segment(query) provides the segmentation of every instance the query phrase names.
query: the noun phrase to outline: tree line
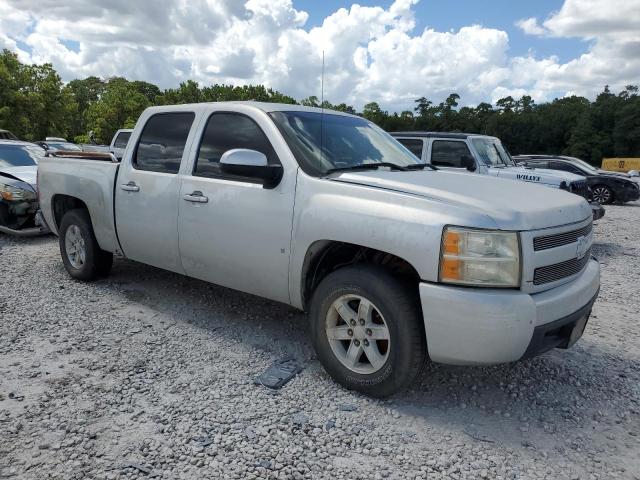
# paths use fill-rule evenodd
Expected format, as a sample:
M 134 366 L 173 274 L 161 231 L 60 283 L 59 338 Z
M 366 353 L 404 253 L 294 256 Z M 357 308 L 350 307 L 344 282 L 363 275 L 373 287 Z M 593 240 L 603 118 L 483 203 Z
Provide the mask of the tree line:
M 0 56 L 0 126 L 27 140 L 40 140 L 47 136 L 61 136 L 79 143 L 88 142 L 88 132 L 93 131 L 97 142 L 108 143 L 118 128 L 132 128 L 141 112 L 148 106 L 219 101 L 250 100 L 319 106 L 361 115 L 389 131 L 415 130 L 454 131 L 492 135 L 500 138 L 513 154 L 540 153 L 573 155 L 598 165 L 603 157 L 640 157 L 640 99 L 637 86 L 627 86 L 622 92 L 614 93 L 606 86 L 593 102 L 582 96 L 570 96 L 537 105 L 529 95 L 516 100 L 510 96 L 500 99 L 494 105 L 484 102 L 477 105 L 460 107 L 460 96 L 454 92 L 438 104 L 425 97 L 415 99 L 415 109 L 392 113 L 385 111 L 375 102 L 367 103 L 360 112 L 346 103 L 334 104 L 312 96 L 298 101 L 292 97 L 261 85 L 232 86 L 219 84 L 204 87 L 191 80 L 181 83 L 177 88 L 161 89 L 152 83 L 116 77 L 104 79 L 93 76 L 64 83 L 51 64 L 31 65 L 21 63 L 16 54 L 5 49 Z

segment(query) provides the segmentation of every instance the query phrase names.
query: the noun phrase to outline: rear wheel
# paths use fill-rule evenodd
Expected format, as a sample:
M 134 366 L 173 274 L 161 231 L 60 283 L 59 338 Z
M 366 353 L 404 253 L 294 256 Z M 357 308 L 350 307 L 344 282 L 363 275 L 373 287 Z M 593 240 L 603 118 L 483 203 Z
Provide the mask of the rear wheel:
M 417 376 L 425 363 L 426 353 L 426 340 L 416 292 L 411 287 L 400 282 L 384 269 L 370 265 L 356 265 L 338 270 L 325 277 L 314 292 L 309 313 L 311 336 L 320 361 L 328 373 L 338 382 L 347 388 L 378 397 L 388 396 L 408 386 Z
M 113 257 L 112 253 L 101 250 L 98 244 L 94 234 L 89 214 L 86 210 L 76 209 L 67 212 L 64 216 L 60 225 L 59 234 L 59 242 L 62 259 L 66 270 L 72 277 L 80 280 L 89 281 L 109 274 L 112 265 Z
M 594 202 L 595 201 L 600 204 L 610 204 L 613 200 L 613 193 L 611 189 L 605 185 L 598 185 L 592 188 Z

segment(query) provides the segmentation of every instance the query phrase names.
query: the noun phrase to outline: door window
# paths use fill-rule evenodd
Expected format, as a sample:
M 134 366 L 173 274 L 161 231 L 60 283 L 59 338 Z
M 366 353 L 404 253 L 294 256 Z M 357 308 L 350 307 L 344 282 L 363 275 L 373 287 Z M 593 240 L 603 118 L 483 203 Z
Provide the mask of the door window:
M 545 169 L 549 168 L 549 163 L 546 161 L 528 161 L 524 163 L 526 163 L 526 167 L 535 168 L 541 168 Z
M 135 169 L 165 173 L 177 174 L 179 170 L 188 135 L 195 116 L 192 112 L 160 113 L 152 116 L 145 125 L 139 140 L 133 160 L 133 165 Z
M 462 159 L 465 157 L 473 158 L 466 143 L 459 141 L 446 141 L 438 140 L 433 142 L 431 156 L 431 164 L 435 166 L 462 168 L 466 168 Z
M 584 173 L 574 166 L 567 163 L 554 161 L 550 162 L 550 169 L 552 169 L 566 171 L 575 174 L 579 175 L 584 176 Z
M 236 149 L 248 149 L 260 152 L 266 156 L 269 165 L 280 165 L 277 155 L 266 135 L 254 120 L 243 114 L 227 112 L 212 114 L 209 118 L 203 134 L 193 175 L 203 177 L 232 179 L 251 182 L 256 182 L 256 179 L 227 173 L 221 170 L 220 160 L 223 154 L 229 150 Z
M 423 139 L 417 139 L 397 138 L 397 140 L 409 150 L 417 157 L 420 159 L 422 158 L 423 144 Z

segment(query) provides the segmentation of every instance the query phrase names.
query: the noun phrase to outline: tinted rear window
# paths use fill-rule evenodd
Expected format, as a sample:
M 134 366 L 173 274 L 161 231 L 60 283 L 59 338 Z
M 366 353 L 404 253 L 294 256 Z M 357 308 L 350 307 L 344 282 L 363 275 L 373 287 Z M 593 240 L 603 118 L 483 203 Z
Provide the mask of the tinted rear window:
M 136 169 L 150 171 L 176 174 L 179 170 L 186 142 L 195 114 L 191 112 L 170 113 L 156 114 L 149 118 L 142 132 L 135 154 L 133 164 Z

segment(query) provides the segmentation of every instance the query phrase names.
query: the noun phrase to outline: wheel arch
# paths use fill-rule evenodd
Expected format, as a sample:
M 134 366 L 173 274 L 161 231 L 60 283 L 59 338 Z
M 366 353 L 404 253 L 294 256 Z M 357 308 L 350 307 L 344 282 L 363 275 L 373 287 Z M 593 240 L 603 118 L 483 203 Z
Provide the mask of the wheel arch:
M 82 209 L 89 212 L 87 204 L 79 198 L 73 196 L 62 194 L 57 194 L 52 197 L 51 206 L 56 229 L 58 232 L 63 217 L 68 211 L 76 209 Z
M 303 309 L 308 310 L 310 299 L 315 289 L 322 279 L 331 272 L 345 266 L 361 263 L 367 263 L 379 265 L 387 269 L 397 276 L 416 285 L 416 290 L 421 277 L 416 268 L 408 261 L 394 254 L 373 248 L 351 243 L 331 240 L 320 240 L 311 244 L 306 251 L 302 268 L 300 290 Z

